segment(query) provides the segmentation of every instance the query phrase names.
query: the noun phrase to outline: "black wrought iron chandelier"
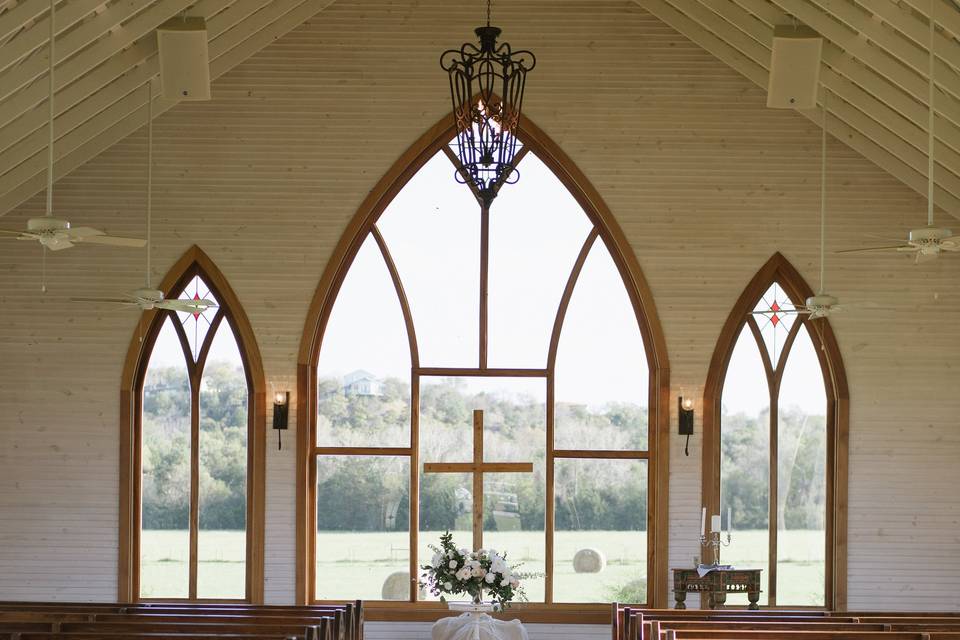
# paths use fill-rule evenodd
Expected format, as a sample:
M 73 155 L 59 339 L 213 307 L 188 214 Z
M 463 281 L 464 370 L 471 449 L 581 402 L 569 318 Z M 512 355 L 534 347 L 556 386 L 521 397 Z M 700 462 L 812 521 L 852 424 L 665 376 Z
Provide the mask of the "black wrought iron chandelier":
M 526 75 L 537 64 L 533 53 L 525 50 L 513 51 L 508 43 L 496 44 L 502 29 L 490 25 L 491 1 L 487 0 L 487 25 L 474 30 L 480 41 L 479 49 L 474 43 L 465 43 L 458 49 L 447 50 L 440 56 L 441 67 L 448 72 L 457 138 L 457 154 L 461 165 L 455 175 L 459 182 L 471 185 L 486 208 L 492 203 L 501 185 L 515 183 L 519 177 L 514 163 L 518 148 L 517 132 L 520 118 Z

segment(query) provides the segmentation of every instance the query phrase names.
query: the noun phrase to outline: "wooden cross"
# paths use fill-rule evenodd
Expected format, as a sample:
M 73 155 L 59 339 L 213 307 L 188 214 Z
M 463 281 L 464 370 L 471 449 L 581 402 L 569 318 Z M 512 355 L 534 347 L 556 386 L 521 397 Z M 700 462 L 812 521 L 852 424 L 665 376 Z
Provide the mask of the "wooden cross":
M 502 473 L 533 472 L 533 463 L 483 462 L 483 410 L 473 410 L 473 461 L 466 463 L 424 463 L 423 468 L 424 473 L 473 473 L 473 512 L 472 516 L 473 534 L 473 550 L 482 548 L 483 516 L 483 473 Z

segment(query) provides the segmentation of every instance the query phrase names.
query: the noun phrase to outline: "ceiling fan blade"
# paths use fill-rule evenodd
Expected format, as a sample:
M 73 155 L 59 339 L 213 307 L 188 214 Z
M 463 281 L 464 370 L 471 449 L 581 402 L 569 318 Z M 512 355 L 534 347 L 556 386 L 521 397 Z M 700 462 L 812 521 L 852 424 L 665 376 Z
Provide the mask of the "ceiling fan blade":
M 940 248 L 945 251 L 960 251 L 960 238 L 951 238 L 941 241 Z
M 23 236 L 24 232 L 22 231 L 6 229 L 0 229 L 0 234 L 14 235 L 19 236 Z
M 873 233 L 865 233 L 864 236 L 870 238 L 874 240 L 879 240 L 887 242 L 899 243 L 903 243 L 903 238 L 896 238 Z
M 51 251 L 59 251 L 71 248 L 75 245 L 70 240 L 63 238 L 55 238 L 41 239 L 41 243 L 48 249 Z
M 218 305 L 207 299 L 195 300 L 172 299 L 159 301 L 155 305 L 156 308 L 186 313 L 202 313 L 209 308 L 214 308 Z
M 911 245 L 902 245 L 895 245 L 879 247 L 874 247 L 855 249 L 837 250 L 833 253 L 855 253 L 862 252 L 885 251 L 912 251 L 917 249 Z
M 146 241 L 143 239 L 114 236 L 98 233 L 100 234 L 87 235 L 75 237 L 71 234 L 70 237 L 72 241 L 94 244 L 135 248 L 140 248 L 146 246 Z
M 72 297 L 68 300 L 72 302 L 101 304 L 114 304 L 126 306 L 138 306 L 137 302 L 126 299 L 110 298 L 80 297 Z

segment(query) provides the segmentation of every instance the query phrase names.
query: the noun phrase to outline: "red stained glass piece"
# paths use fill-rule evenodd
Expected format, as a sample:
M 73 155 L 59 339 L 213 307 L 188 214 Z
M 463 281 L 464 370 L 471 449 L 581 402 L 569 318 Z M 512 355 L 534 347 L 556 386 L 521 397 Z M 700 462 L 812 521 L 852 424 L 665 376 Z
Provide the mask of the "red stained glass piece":
M 782 309 L 779 305 L 775 300 L 771 306 L 771 310 L 775 312 L 779 311 Z
M 193 296 L 193 300 L 197 301 L 201 299 L 198 292 Z M 200 313 L 198 312 L 194 312 L 193 314 L 194 320 L 198 320 Z
M 771 316 L 771 322 L 775 327 L 780 321 L 779 317 L 775 314 Z

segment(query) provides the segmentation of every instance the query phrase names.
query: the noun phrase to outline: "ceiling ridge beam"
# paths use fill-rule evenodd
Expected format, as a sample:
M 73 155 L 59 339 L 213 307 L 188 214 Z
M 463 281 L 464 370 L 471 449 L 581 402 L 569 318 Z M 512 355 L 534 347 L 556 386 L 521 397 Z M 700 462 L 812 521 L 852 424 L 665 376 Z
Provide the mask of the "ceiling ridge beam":
M 881 15 L 874 10 L 882 7 L 879 2 L 872 3 L 869 10 L 858 9 L 857 5 L 846 0 L 839 2 L 835 0 L 811 0 L 826 13 L 836 18 L 843 23 L 855 34 L 862 34 L 870 41 L 919 75 L 926 83 L 929 75 L 929 36 L 924 44 L 919 46 L 912 40 L 905 37 L 891 25 L 885 26 L 872 17 Z M 938 57 L 935 60 L 935 78 L 942 89 L 956 97 L 960 96 L 960 78 L 952 67 Z M 946 57 L 944 48 L 941 46 L 939 56 Z M 924 31 L 928 31 L 928 25 L 923 26 Z M 960 61 L 960 56 L 953 57 Z
M 100 74 L 99 67 L 88 75 L 104 76 L 110 80 L 97 80 L 98 88 L 92 92 L 77 83 L 68 86 L 57 98 L 58 115 L 55 120 L 55 138 L 59 139 L 112 105 L 159 73 L 159 61 L 155 37 L 152 31 L 135 45 L 121 54 L 130 58 L 121 64 L 119 75 L 112 71 Z M 44 150 L 48 143 L 46 129 L 47 115 L 41 109 L 34 109 L 0 129 L 0 166 L 15 167 L 37 153 Z M 217 14 L 208 22 L 207 27 L 213 53 L 217 51 L 216 38 L 270 2 L 270 0 L 246 0 L 230 5 L 230 0 L 208 0 L 194 9 L 203 9 L 203 14 Z M 238 11 L 226 12 L 238 6 Z
M 817 31 L 824 37 L 832 41 L 845 51 L 850 58 L 855 58 L 880 75 L 887 78 L 922 104 L 928 106 L 927 95 L 927 79 L 914 72 L 877 47 L 851 32 L 833 18 L 816 8 L 807 0 L 769 0 L 775 5 Z M 936 108 L 955 125 L 960 124 L 960 103 L 948 95 Z
M 764 68 L 746 57 L 734 48 L 662 0 L 632 0 L 636 3 L 702 48 L 746 77 L 759 87 L 766 89 L 768 76 Z M 827 129 L 830 134 L 921 195 L 926 192 L 926 177 L 836 118 L 828 119 Z M 955 216 L 960 216 L 960 199 L 940 187 L 935 187 L 935 200 L 945 210 Z M 808 111 L 796 111 L 819 126 L 820 112 Z
M 821 84 L 842 99 L 831 101 L 831 113 L 919 172 L 926 173 L 928 141 L 925 128 L 918 127 L 887 108 L 888 114 L 880 116 L 868 109 L 886 108 L 881 102 L 861 90 L 847 91 L 853 84 L 838 76 L 826 67 L 822 67 Z M 753 17 L 729 3 L 723 3 L 722 15 L 716 3 L 709 3 L 712 11 L 701 3 L 682 2 L 686 15 L 696 22 L 704 29 L 710 31 L 758 64 L 768 73 L 773 43 L 772 30 L 764 27 L 752 29 L 753 33 L 749 36 L 747 31 L 761 24 L 754 25 L 749 22 Z M 939 183 L 956 196 L 960 196 L 960 178 L 951 167 L 960 167 L 960 155 L 949 146 L 940 144 L 935 156 L 942 168 Z M 868 106 L 847 99 L 851 94 L 867 102 Z M 676 9 L 679 4 L 674 0 L 668 0 Z
M 56 69 L 56 75 L 63 75 L 67 81 L 76 78 L 133 42 L 160 23 L 176 15 L 194 3 L 190 0 L 159 0 L 143 10 L 143 3 L 136 0 L 122 0 L 57 40 L 55 63 L 63 69 Z M 0 99 L 5 99 L 30 82 L 47 73 L 49 49 L 39 49 L 22 63 L 0 74 Z
M 821 73 L 829 80 L 836 78 L 837 82 L 831 85 L 831 91 L 853 103 L 855 95 L 870 96 L 888 109 L 892 110 L 926 133 L 928 107 L 890 82 L 888 79 L 849 56 L 829 40 L 824 39 Z M 786 13 L 764 0 L 733 0 L 735 4 L 772 30 L 777 24 L 787 24 L 789 19 Z M 960 153 L 960 128 L 951 120 L 937 114 L 935 126 L 936 138 Z M 758 37 L 751 32 L 751 37 Z
M 30 28 L 18 33 L 0 47 L 0 71 L 5 69 L 36 49 L 48 43 L 49 39 L 49 10 L 46 16 L 41 20 L 35 22 Z M 68 29 L 91 13 L 99 6 L 104 4 L 104 0 L 72 0 L 65 3 L 63 7 L 57 10 L 55 16 L 55 30 L 57 34 Z
M 284 35 L 293 30 L 331 5 L 335 0 L 306 0 L 302 2 L 291 0 L 275 0 L 268 9 L 275 6 L 283 9 L 277 11 L 279 17 L 261 28 L 244 40 L 229 48 L 225 54 L 211 63 L 211 80 L 218 78 Z M 55 165 L 55 177 L 62 177 L 87 162 L 143 126 L 146 115 L 146 105 L 141 105 L 100 135 L 60 159 Z M 0 196 L 0 215 L 4 214 L 41 191 L 44 185 L 45 176 L 41 173 L 36 175 Z M 154 101 L 154 118 L 179 103 L 159 98 Z M 241 27 L 250 27 L 250 21 L 257 19 L 256 15 L 245 20 L 230 32 L 241 31 Z

